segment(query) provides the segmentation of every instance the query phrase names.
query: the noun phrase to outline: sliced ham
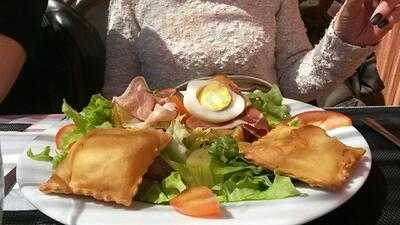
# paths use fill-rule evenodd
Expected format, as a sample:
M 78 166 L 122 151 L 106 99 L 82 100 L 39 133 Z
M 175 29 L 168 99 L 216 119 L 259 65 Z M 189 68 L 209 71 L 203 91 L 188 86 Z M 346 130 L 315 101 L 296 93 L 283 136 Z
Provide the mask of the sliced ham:
M 155 92 L 154 95 L 157 98 L 167 98 L 175 94 L 176 94 L 177 90 L 174 88 L 166 88 Z
M 231 121 L 224 123 L 216 124 L 203 121 L 195 117 L 191 116 L 186 120 L 186 126 L 192 129 L 198 128 L 225 129 L 232 129 L 243 124 L 243 128 L 247 130 L 254 135 L 258 137 L 263 136 L 268 133 L 268 125 L 262 113 L 255 108 L 250 106 L 245 111 L 241 116 Z
M 134 117 L 143 121 L 147 119 L 147 118 L 152 112 L 156 102 L 156 100 L 152 93 L 150 92 L 145 80 L 143 77 L 139 76 L 134 78 L 131 82 L 128 87 L 122 95 L 118 97 L 114 97 L 113 101 L 114 101 Z
M 176 94 L 177 90 L 174 88 L 165 88 L 167 89 L 163 89 L 154 93 L 154 97 L 155 97 L 157 103 L 162 105 L 168 102 L 170 97 Z
M 224 84 L 230 88 L 230 90 L 231 90 L 239 94 L 241 93 L 241 90 L 239 86 L 225 75 L 223 74 L 217 74 L 211 79 L 217 81 Z
M 178 114 L 176 107 L 174 103 L 167 103 L 163 105 L 157 104 L 156 104 L 153 110 L 149 115 L 145 121 L 127 123 L 125 127 L 128 128 L 138 129 L 142 129 L 152 127 L 158 127 L 163 125 L 163 122 L 169 122 L 175 119 Z
M 262 113 L 254 107 L 251 106 L 246 108 L 246 110 L 239 119 L 246 121 L 246 124 L 250 125 L 255 128 L 258 129 L 264 130 L 268 130 L 268 126 L 267 122 L 264 117 Z
M 165 103 L 164 105 L 156 104 L 153 111 L 151 113 L 147 118 L 145 121 L 146 124 L 151 126 L 161 122 L 169 122 L 175 119 L 177 115 L 177 112 L 176 107 L 174 103 Z
M 246 139 L 250 141 L 254 141 L 266 135 L 269 131 L 268 129 L 258 129 L 248 124 L 245 124 L 242 126 L 245 134 Z

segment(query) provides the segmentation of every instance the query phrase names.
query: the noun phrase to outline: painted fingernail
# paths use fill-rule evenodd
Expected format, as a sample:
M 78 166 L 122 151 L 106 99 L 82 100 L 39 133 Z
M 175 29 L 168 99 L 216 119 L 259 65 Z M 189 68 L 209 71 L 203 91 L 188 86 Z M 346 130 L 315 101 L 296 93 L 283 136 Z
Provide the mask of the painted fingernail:
M 380 23 L 382 18 L 383 17 L 381 13 L 379 13 L 375 14 L 370 20 L 370 23 L 374 25 L 376 25 Z
M 383 19 L 377 26 L 381 29 L 383 28 L 388 24 L 388 20 L 387 19 Z

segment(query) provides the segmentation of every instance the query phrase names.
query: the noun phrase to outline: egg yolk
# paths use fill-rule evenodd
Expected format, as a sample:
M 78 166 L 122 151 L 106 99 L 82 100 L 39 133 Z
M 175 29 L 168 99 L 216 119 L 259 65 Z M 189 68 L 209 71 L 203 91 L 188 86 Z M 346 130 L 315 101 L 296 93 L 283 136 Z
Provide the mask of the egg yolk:
M 232 96 L 231 96 L 229 88 L 228 88 L 223 84 L 219 82 L 212 82 L 201 89 L 197 96 L 199 101 L 201 105 L 212 111 L 220 111 L 226 108 L 231 104 L 232 100 Z

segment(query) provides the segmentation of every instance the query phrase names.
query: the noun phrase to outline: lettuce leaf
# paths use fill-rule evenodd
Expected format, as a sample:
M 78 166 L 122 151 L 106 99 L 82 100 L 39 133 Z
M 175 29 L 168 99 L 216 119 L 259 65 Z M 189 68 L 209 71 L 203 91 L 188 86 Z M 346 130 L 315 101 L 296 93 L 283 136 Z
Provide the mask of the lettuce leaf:
M 177 196 L 177 195 L 185 190 L 186 190 L 186 186 L 183 181 L 179 173 L 177 172 L 171 172 L 171 174 L 162 181 L 161 185 L 162 189 L 168 198 L 171 199 Z
M 264 116 L 267 120 L 269 126 L 274 127 L 289 116 L 289 110 L 287 106 L 282 104 L 283 97 L 277 85 L 273 85 L 270 91 L 266 92 L 260 91 L 261 90 L 256 90 L 248 95 L 249 98 L 252 105 L 262 112 Z
M 140 187 L 137 195 L 140 200 L 144 202 L 163 204 L 167 203 L 182 192 L 187 188 L 178 172 L 172 172 L 169 176 L 164 179 L 161 183 L 151 180 L 144 180 Z
M 85 133 L 89 130 L 103 125 L 105 123 L 112 124 L 112 103 L 100 95 L 93 95 L 90 100 L 89 104 L 80 113 L 73 109 L 65 100 L 62 106 L 62 110 L 68 118 L 72 119 L 77 128 L 82 132 Z
M 82 115 L 71 107 L 64 99 L 64 101 L 62 107 L 62 111 L 66 116 L 68 118 L 72 119 L 77 128 L 83 132 L 87 132 L 86 131 L 89 127 L 88 121 L 86 121 Z
M 59 164 L 60 163 L 67 157 L 68 153 L 67 151 L 62 151 L 58 153 L 56 153 L 58 154 L 54 156 L 52 162 L 51 160 L 52 168 L 55 169 L 56 169 Z
M 27 154 L 31 159 L 36 160 L 51 162 L 54 170 L 58 166 L 61 161 L 65 159 L 72 144 L 79 140 L 83 136 L 90 130 L 99 127 L 105 128 L 106 127 L 112 127 L 112 106 L 111 102 L 100 95 L 93 95 L 88 105 L 79 113 L 74 109 L 64 100 L 62 107 L 62 111 L 65 113 L 66 117 L 72 119 L 76 127 L 74 130 L 63 135 L 61 143 L 61 148 L 59 153 L 54 156 L 55 157 L 50 156 L 50 146 L 47 146 L 41 153 L 34 155 L 30 148 L 27 152 Z
M 214 186 L 216 183 L 214 172 L 212 169 L 214 166 L 214 161 L 213 157 L 209 154 L 207 150 L 203 149 L 197 149 L 190 154 L 186 161 L 185 165 L 187 173 L 182 173 L 184 179 L 189 186 L 205 186 L 210 188 Z
M 108 100 L 103 97 L 99 94 L 92 96 L 90 101 L 88 105 L 82 110 L 81 114 L 82 114 L 85 121 L 91 126 L 96 126 L 94 127 L 101 126 L 106 122 L 111 123 L 112 121 L 112 103 Z
M 289 177 L 284 176 L 277 174 L 275 174 L 275 176 L 274 180 L 272 184 L 266 192 L 260 195 L 261 199 L 279 199 L 291 197 L 298 196 L 301 194 L 296 188 Z
M 248 162 L 240 152 L 237 141 L 231 136 L 227 135 L 221 136 L 221 134 L 217 135 L 210 130 L 195 130 L 189 134 L 189 133 L 179 118 L 172 123 L 167 132 L 173 136 L 173 141 L 162 154 L 164 160 L 173 168 L 174 172 L 167 178 L 160 183 L 156 182 L 152 182 L 141 189 L 146 191 L 139 196 L 142 201 L 157 203 L 166 203 L 173 197 L 182 192 L 186 187 L 199 186 L 206 186 L 212 189 L 217 195 L 218 199 L 222 202 L 233 202 L 247 200 L 260 200 L 277 199 L 295 196 L 300 194 L 296 189 L 289 178 L 266 170 L 261 167 L 256 166 Z M 168 184 L 173 185 L 172 188 L 167 188 Z
M 239 152 L 238 144 L 237 143 L 235 139 L 231 136 L 224 136 L 217 139 L 213 142 L 208 150 L 209 154 L 216 158 L 220 161 L 224 163 L 228 163 L 234 160 L 240 159 L 242 158 L 240 153 Z
M 160 182 L 155 181 L 146 179 L 145 178 L 139 188 L 137 195 L 136 195 L 139 200 L 143 202 L 161 204 L 169 202 L 169 200 L 165 193 L 162 191 Z
M 72 119 L 76 127 L 73 131 L 68 133 L 63 136 L 62 141 L 62 149 L 67 151 L 69 147 L 83 136 L 90 130 L 97 127 L 112 127 L 112 103 L 100 95 L 93 95 L 90 100 L 89 104 L 80 113 L 73 109 L 65 100 L 62 106 L 62 110 L 68 118 Z
M 279 199 L 298 195 L 300 194 L 291 182 L 290 178 L 286 177 L 267 171 L 260 167 L 250 164 L 239 151 L 237 143 L 235 139 L 229 136 L 217 138 L 208 149 L 208 151 L 213 157 L 215 161 L 210 168 L 213 171 L 214 179 L 218 182 L 212 189 L 216 192 L 218 197 L 221 202 L 231 202 L 247 200 L 262 200 Z M 273 182 L 270 181 L 270 177 L 275 177 Z
M 45 161 L 50 162 L 54 159 L 52 158 L 54 157 L 50 156 L 50 150 L 51 150 L 50 146 L 46 146 L 43 151 L 37 154 L 33 154 L 31 147 L 27 152 L 27 156 L 32 159 L 38 161 Z
M 184 163 L 185 162 L 188 155 L 188 150 L 184 144 L 182 140 L 190 135 L 185 126 L 182 122 L 181 123 L 182 117 L 178 117 L 173 121 L 172 121 L 169 127 L 166 131 L 167 133 L 171 134 L 173 139 L 172 139 L 170 143 L 162 152 L 162 156 L 165 160 L 172 161 L 180 163 Z
M 237 173 L 232 176 L 227 180 L 225 182 L 221 183 L 220 187 L 214 187 L 213 190 L 218 190 L 217 193 L 218 198 L 223 202 L 233 202 L 247 200 L 256 200 L 263 199 L 257 196 L 263 192 L 267 190 L 271 182 L 267 176 L 255 176 L 247 172 L 243 172 L 241 173 Z
M 33 160 L 38 161 L 42 161 L 49 162 L 53 165 L 52 166 L 54 170 L 62 160 L 67 156 L 67 152 L 63 151 L 57 153 L 54 157 L 49 155 L 51 150 L 50 146 L 46 146 L 41 152 L 37 154 L 33 154 L 31 147 L 27 152 L 27 156 Z
M 173 170 L 179 173 L 182 179 L 187 186 L 206 186 L 211 188 L 216 184 L 215 181 L 213 172 L 210 168 L 213 162 L 210 157 L 204 158 L 209 154 L 203 149 L 199 149 L 191 153 L 185 163 L 181 163 L 173 161 L 166 159 L 164 159 Z M 200 156 L 199 158 L 196 156 Z
M 250 171 L 252 175 L 270 175 L 270 173 L 269 173 L 261 167 L 259 167 L 242 162 L 241 163 L 239 162 L 234 164 L 228 165 L 224 165 L 220 163 L 218 165 L 218 162 L 214 162 L 213 167 L 213 171 L 215 179 L 221 181 L 226 180 L 234 174 L 239 172 Z
M 291 181 L 289 177 L 287 177 L 276 174 L 273 183 L 269 180 L 268 176 L 253 176 L 248 173 L 238 173 L 233 176 L 225 182 L 213 187 L 213 190 L 217 192 L 218 199 L 222 202 L 233 202 L 247 200 L 266 200 L 281 199 L 300 195 L 300 193 L 295 187 Z
M 77 141 L 83 136 L 84 136 L 84 132 L 83 132 L 79 129 L 74 129 L 72 132 L 66 133 L 63 135 L 61 143 L 61 147 L 64 151 L 68 150 L 71 145 Z
M 207 147 L 208 146 L 216 139 L 220 137 L 226 135 L 220 134 L 222 133 L 217 130 L 207 129 L 197 128 L 191 131 L 189 136 L 183 139 L 183 142 L 188 149 L 191 150 L 195 150 L 201 148 Z

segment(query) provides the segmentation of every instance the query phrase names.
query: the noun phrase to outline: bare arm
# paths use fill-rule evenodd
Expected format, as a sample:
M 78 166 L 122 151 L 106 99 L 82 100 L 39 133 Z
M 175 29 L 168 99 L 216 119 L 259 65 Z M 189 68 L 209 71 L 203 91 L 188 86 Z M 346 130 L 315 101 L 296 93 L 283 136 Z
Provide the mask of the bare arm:
M 1 51 L 0 58 L 0 104 L 4 100 L 13 85 L 19 74 L 25 62 L 26 58 L 26 54 L 24 49 L 19 43 L 12 39 L 0 34 L 0 53 Z

